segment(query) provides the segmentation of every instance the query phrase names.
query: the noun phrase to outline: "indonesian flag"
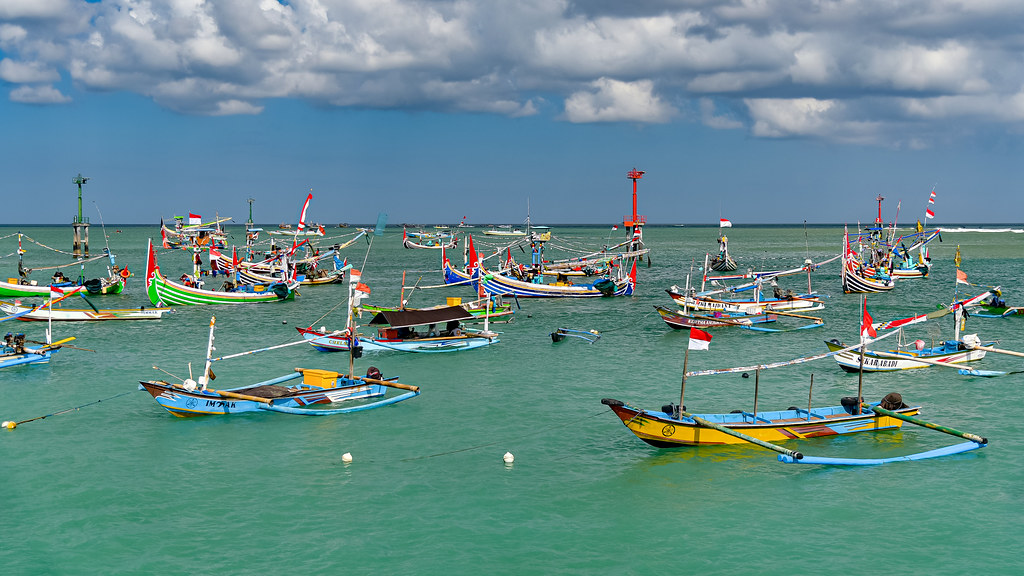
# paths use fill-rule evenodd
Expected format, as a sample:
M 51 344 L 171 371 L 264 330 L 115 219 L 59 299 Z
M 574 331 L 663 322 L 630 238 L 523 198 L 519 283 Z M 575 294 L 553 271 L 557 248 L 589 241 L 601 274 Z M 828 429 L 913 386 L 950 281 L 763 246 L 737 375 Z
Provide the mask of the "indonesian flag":
M 50 299 L 55 301 L 64 297 L 65 293 L 60 287 L 50 286 Z
M 305 220 L 308 207 L 310 201 L 312 197 L 312 193 L 309 193 L 305 201 L 302 209 L 300 215 L 297 231 L 300 232 L 304 231 L 305 227 Z
M 350 270 L 349 279 L 349 283 L 359 283 L 361 278 L 361 274 L 360 270 L 354 268 Z
M 325 235 L 325 230 L 323 226 L 322 225 L 318 225 L 318 235 L 323 236 Z
M 926 210 L 926 219 L 930 219 L 935 217 L 935 215 L 933 211 L 929 208 L 927 209 Z
M 970 285 L 969 284 L 966 273 L 959 269 L 956 269 L 956 283 L 959 284 L 961 283 Z
M 936 194 L 934 190 L 932 190 L 929 197 L 928 204 L 934 204 L 935 202 Z
M 869 337 L 873 338 L 877 337 L 877 332 L 872 324 L 873 320 L 868 311 L 866 301 L 866 297 L 863 300 L 863 317 L 861 329 L 861 335 L 863 339 Z
M 358 292 L 365 293 L 363 294 L 368 295 L 372 292 L 369 286 L 361 282 L 357 282 L 354 289 Z
M 617 225 L 613 225 L 611 229 L 613 230 L 613 231 L 618 229 L 618 226 Z
M 689 338 L 688 349 L 693 350 L 708 350 L 712 336 L 711 334 L 706 331 L 696 328 L 691 328 Z
M 189 225 L 198 225 L 202 223 L 202 219 L 200 215 L 189 213 Z
M 720 228 L 728 228 L 732 227 L 732 224 L 730 220 L 722 218 L 720 218 Z

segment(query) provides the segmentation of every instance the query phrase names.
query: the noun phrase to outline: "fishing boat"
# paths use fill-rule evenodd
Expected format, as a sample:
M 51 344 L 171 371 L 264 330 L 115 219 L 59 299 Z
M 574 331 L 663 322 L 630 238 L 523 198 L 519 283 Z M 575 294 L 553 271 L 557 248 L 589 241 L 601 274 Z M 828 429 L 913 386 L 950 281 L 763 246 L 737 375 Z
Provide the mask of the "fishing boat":
M 26 252 L 22 247 L 23 239 L 50 250 L 54 250 L 34 240 L 28 236 L 18 232 L 18 278 L 12 277 L 0 282 L 0 297 L 24 298 L 29 297 L 49 297 L 50 287 L 66 288 L 78 286 L 84 286 L 89 293 L 94 295 L 121 294 L 131 273 L 127 267 L 121 268 L 115 264 L 115 256 L 109 251 L 109 247 L 100 255 L 87 259 L 80 259 L 75 262 L 60 265 L 31 268 L 25 268 L 22 255 Z M 101 259 L 108 259 L 107 276 L 85 280 L 85 264 Z M 29 275 L 35 271 L 48 271 L 56 270 L 47 284 L 41 284 L 36 280 L 30 280 Z M 76 280 L 65 276 L 62 269 L 75 266 L 80 267 L 80 275 Z
M 681 310 L 673 310 L 660 306 L 654 305 L 663 321 L 671 327 L 678 330 L 694 327 L 701 328 L 731 326 L 749 326 L 755 324 L 771 323 L 777 321 L 779 315 L 770 313 L 756 314 L 747 314 L 736 312 L 729 312 L 715 311 L 703 313 L 698 313 Z
M 659 448 L 737 444 L 742 444 L 750 441 L 702 423 L 709 422 L 764 442 L 773 443 L 791 440 L 843 435 L 862 432 L 898 429 L 902 426 L 903 420 L 860 409 L 855 397 L 843 398 L 840 405 L 806 409 L 800 408 L 772 411 L 759 411 L 755 414 L 745 410 L 738 410 L 728 413 L 697 413 L 686 416 L 680 416 L 676 405 L 665 405 L 658 411 L 635 408 L 619 400 L 607 398 L 600 401 L 615 413 L 630 431 L 646 443 Z M 900 397 L 898 403 L 876 402 L 872 404 L 908 416 L 920 413 L 920 406 L 906 406 Z
M 441 308 L 426 310 L 415 310 L 383 311 L 376 314 L 367 325 L 380 327 L 375 336 L 356 334 L 349 330 L 329 331 L 325 329 L 297 328 L 299 332 L 315 349 L 326 352 L 345 351 L 358 347 L 364 352 L 377 352 L 392 351 L 426 353 L 439 353 L 465 351 L 493 344 L 499 341 L 495 334 L 487 330 L 477 331 L 466 329 L 462 323 L 475 317 L 460 306 L 448 306 Z
M 0 345 L 0 368 L 4 368 L 27 364 L 48 364 L 51 358 L 62 346 L 77 338 L 69 337 L 56 342 L 52 342 L 52 327 L 48 325 L 45 332 L 45 342 L 37 342 L 41 346 L 34 347 L 26 345 L 27 341 L 24 333 L 14 333 L 8 332 Z M 46 302 L 30 309 L 2 318 L 0 322 L 20 318 L 31 312 L 39 311 L 46 307 L 47 311 L 52 310 L 52 304 L 60 301 L 78 292 L 81 288 L 69 290 L 65 293 L 60 288 L 54 288 Z
M 449 232 L 433 233 L 409 233 L 408 230 L 403 228 L 403 246 L 408 249 L 451 249 L 456 247 L 458 242 L 458 236 Z
M 710 269 L 720 272 L 724 272 L 735 271 L 738 266 L 734 259 L 729 255 L 728 246 L 728 237 L 721 233 L 718 238 L 719 250 L 719 254 L 710 260 Z
M 296 368 L 294 372 L 250 385 L 220 390 L 209 387 L 216 376 L 210 370 L 213 362 L 249 355 L 303 343 L 302 341 L 213 358 L 215 318 L 211 318 L 206 362 L 203 374 L 195 381 L 191 374 L 179 384 L 160 380 L 140 381 L 139 389 L 148 392 L 159 405 L 175 416 L 186 417 L 264 411 L 311 416 L 324 416 L 357 412 L 397 403 L 418 395 L 420 388 L 383 379 L 378 369 L 370 366 L 365 377 L 347 376 L 331 370 Z M 383 397 L 388 388 L 406 390 L 403 394 L 367 403 L 337 408 L 326 406 L 342 402 Z M 300 378 L 302 382 L 291 382 Z
M 506 323 L 512 320 L 514 313 L 512 304 L 502 302 L 500 296 L 492 296 L 465 302 L 459 297 L 448 297 L 446 304 L 424 307 L 416 307 L 402 306 L 392 307 L 367 304 L 360 304 L 359 310 L 375 314 L 380 312 L 413 311 L 434 310 L 450 306 L 459 306 L 466 310 L 474 318 L 465 320 L 466 323 L 477 322 L 484 322 L 485 316 L 493 323 Z
M 993 346 L 997 342 L 984 342 L 975 334 L 960 335 L 964 309 L 988 297 L 991 293 L 987 292 L 980 295 L 953 303 L 949 306 L 937 311 L 882 323 L 863 328 L 871 334 L 880 330 L 896 329 L 900 340 L 896 348 L 888 350 L 869 350 L 863 347 L 860 352 L 851 351 L 837 339 L 827 340 L 825 344 L 841 368 L 847 372 L 888 372 L 937 366 L 946 366 L 979 360 L 985 357 L 986 351 L 980 348 Z M 953 338 L 928 347 L 923 339 L 910 343 L 903 342 L 903 327 L 944 316 L 953 313 L 954 327 Z M 863 312 L 866 324 L 870 320 L 865 297 Z
M 527 232 L 517 228 L 513 228 L 509 225 L 504 225 L 484 230 L 483 235 L 492 236 L 515 237 L 522 237 L 527 235 Z
M 151 239 L 148 244 L 148 254 L 146 278 L 147 295 L 152 303 L 157 306 L 172 305 L 201 305 L 270 302 L 295 299 L 297 283 L 293 281 L 288 283 L 280 281 L 273 284 L 248 286 L 238 286 L 226 282 L 227 291 L 206 290 L 200 286 L 191 286 L 170 281 L 161 274 Z M 186 275 L 186 282 L 200 284 L 194 276 L 190 277 Z
M 1008 306 L 1005 300 L 1003 299 L 1001 290 L 997 288 L 993 290 L 991 296 L 987 299 L 977 304 L 968 311 L 972 317 L 987 318 L 1004 318 L 1016 316 L 1024 316 L 1024 307 L 1020 306 Z
M 713 336 L 697 328 L 691 328 L 689 344 L 684 355 L 682 384 L 678 404 L 663 405 L 660 410 L 639 409 L 614 398 L 605 398 L 600 402 L 610 408 L 632 434 L 649 445 L 662 448 L 712 446 L 749 443 L 779 453 L 778 460 L 782 462 L 829 465 L 877 465 L 891 462 L 934 458 L 973 450 L 987 445 L 988 439 L 914 418 L 922 408 L 905 404 L 900 394 L 892 393 L 873 403 L 864 403 L 862 385 L 858 385 L 857 396 L 841 398 L 839 405 L 814 408 L 812 400 L 813 378 L 808 392 L 806 409 L 792 406 L 784 410 L 762 411 L 758 409 L 759 376 L 762 370 L 798 364 L 827 357 L 833 353 L 762 365 L 690 372 L 686 368 L 690 349 L 707 349 Z M 927 452 L 886 459 L 867 459 L 807 457 L 803 453 L 777 444 L 791 440 L 815 438 L 900 429 L 905 421 L 964 438 L 968 442 Z M 684 395 L 688 376 L 755 371 L 753 406 L 751 410 L 738 409 L 725 413 L 690 413 L 684 404 Z M 865 346 L 867 340 L 850 349 Z
M 160 319 L 164 313 L 171 312 L 172 308 L 148 308 L 144 307 L 129 309 L 87 309 L 55 308 L 50 312 L 14 303 L 0 302 L 0 310 L 6 314 L 15 315 L 25 312 L 17 318 L 26 321 L 45 321 L 49 319 L 56 321 L 92 321 Z

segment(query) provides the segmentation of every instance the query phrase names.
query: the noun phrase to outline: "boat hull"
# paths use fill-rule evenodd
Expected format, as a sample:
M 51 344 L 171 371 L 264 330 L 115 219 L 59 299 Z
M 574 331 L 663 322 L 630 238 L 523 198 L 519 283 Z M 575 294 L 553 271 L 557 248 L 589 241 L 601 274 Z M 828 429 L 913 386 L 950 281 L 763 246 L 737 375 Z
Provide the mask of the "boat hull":
M 754 324 L 768 323 L 777 321 L 777 315 L 771 314 L 761 314 L 753 315 L 712 312 L 705 314 L 687 314 L 680 311 L 673 311 L 659 306 L 655 307 L 662 319 L 671 327 L 675 329 L 685 329 L 695 327 L 702 328 L 740 325 L 747 326 Z
M 389 339 L 364 336 L 358 336 L 358 346 L 362 347 L 363 352 L 385 352 L 389 351 L 439 353 L 456 352 L 474 349 L 498 342 L 498 338 L 490 338 L 464 334 L 459 336 L 449 337 L 406 339 Z M 349 351 L 350 347 L 349 341 L 342 332 L 327 332 L 319 331 L 308 328 L 296 328 L 300 333 L 315 349 L 326 352 Z
M 709 414 L 694 414 L 696 416 L 766 442 L 777 443 L 791 440 L 834 436 L 901 428 L 902 420 L 865 411 L 858 415 L 852 414 L 842 406 L 813 408 L 809 413 L 805 410 L 788 410 L 772 412 L 758 412 L 756 423 L 751 413 Z M 676 419 L 664 412 L 637 409 L 616 400 L 604 399 L 605 403 L 634 435 L 650 445 L 661 448 L 739 444 L 747 444 L 744 440 L 717 430 L 700 426 L 690 418 Z M 919 413 L 920 407 L 909 407 L 897 410 L 901 414 L 911 416 Z
M 951 341 L 942 346 L 924 349 L 919 352 L 912 353 L 896 350 L 886 350 L 887 353 L 900 356 L 900 358 L 894 358 L 880 355 L 871 351 L 866 351 L 864 355 L 864 364 L 863 371 L 868 372 L 888 372 L 931 367 L 931 364 L 914 361 L 915 357 L 932 362 L 937 362 L 953 364 L 979 360 L 985 357 L 985 350 L 965 349 L 959 349 L 955 342 Z M 860 356 L 859 352 L 849 350 L 832 356 L 843 370 L 849 372 L 860 372 Z M 824 342 L 831 353 L 842 350 L 848 346 L 833 340 Z M 984 346 L 991 346 L 995 342 L 987 342 Z
M 89 309 L 71 309 L 53 308 L 52 313 L 52 321 L 91 321 L 160 319 L 164 313 L 170 311 L 170 308 L 149 308 L 141 307 L 137 309 L 101 309 L 97 311 Z M 46 321 L 51 319 L 51 312 L 44 308 L 30 312 L 19 317 L 19 320 L 28 321 Z M 0 310 L 9 315 L 32 310 L 32 308 L 0 302 Z
M 158 404 L 172 414 L 179 417 L 189 417 L 233 414 L 266 410 L 263 402 L 225 397 L 215 393 L 198 389 L 190 391 L 180 386 L 160 381 L 140 381 L 140 388 L 151 394 Z M 271 399 L 275 406 L 285 408 L 295 408 L 382 396 L 386 391 L 385 386 L 338 378 L 347 385 L 330 388 L 316 388 L 298 386 L 287 386 L 294 391 L 289 395 L 275 397 Z M 276 386 L 303 376 L 299 373 L 294 373 L 246 387 L 226 391 L 244 394 L 260 386 Z
M 7 347 L 3 347 L 0 351 L 0 368 L 4 368 L 27 364 L 48 364 L 51 358 L 58 350 L 53 349 L 42 352 L 37 352 L 38 349 L 26 348 L 24 352 L 17 353 L 13 350 Z

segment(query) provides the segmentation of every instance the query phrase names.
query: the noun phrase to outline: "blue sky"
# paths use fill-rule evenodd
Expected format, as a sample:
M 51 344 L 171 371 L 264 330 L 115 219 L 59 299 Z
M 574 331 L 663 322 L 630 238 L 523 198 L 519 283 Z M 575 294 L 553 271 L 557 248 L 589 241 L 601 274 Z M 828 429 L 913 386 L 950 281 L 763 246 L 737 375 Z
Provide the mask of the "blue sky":
M 529 203 L 534 223 L 616 223 L 631 209 L 631 185 L 625 174 L 633 167 L 647 171 L 639 190 L 639 210 L 652 223 L 714 224 L 721 215 L 736 223 L 852 223 L 873 219 L 875 195 L 885 195 L 884 215 L 890 219 L 899 200 L 903 223 L 922 216 L 931 186 L 936 186 L 935 224 L 1023 222 L 1024 61 L 1020 58 L 1024 5 L 1018 1 L 682 0 L 560 2 L 279 0 L 157 1 L 2 0 L 0 9 L 0 196 L 45 199 L 45 210 L 3 210 L 0 224 L 69 222 L 75 211 L 75 174 L 86 175 L 85 216 L 97 220 L 95 202 L 108 223 L 152 223 L 188 212 L 245 219 L 250 196 L 260 222 L 294 221 L 307 191 L 314 192 L 309 219 L 326 223 L 373 222 L 382 210 L 392 223 L 521 223 Z

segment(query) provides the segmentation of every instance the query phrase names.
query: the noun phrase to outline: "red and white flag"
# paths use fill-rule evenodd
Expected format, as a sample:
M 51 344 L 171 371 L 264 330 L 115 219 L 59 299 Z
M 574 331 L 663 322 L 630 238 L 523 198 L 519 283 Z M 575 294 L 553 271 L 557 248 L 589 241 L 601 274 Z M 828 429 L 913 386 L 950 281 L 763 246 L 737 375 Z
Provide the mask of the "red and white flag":
M 200 215 L 189 213 L 189 225 L 198 225 L 202 223 L 202 219 Z
M 57 300 L 63 297 L 65 293 L 60 287 L 50 286 L 50 300 Z
M 304 231 L 305 227 L 305 220 L 308 207 L 310 201 L 312 197 L 312 193 L 309 193 L 305 201 L 302 209 L 300 215 L 297 231 L 300 232 Z
M 966 273 L 959 269 L 956 269 L 956 283 L 959 284 L 961 283 L 970 285 L 969 284 Z
M 732 224 L 730 220 L 722 218 L 720 218 L 720 228 L 728 228 L 732 227 Z
M 691 328 L 690 331 L 688 349 L 693 350 L 708 350 L 712 336 L 711 334 L 706 331 L 696 328 Z
M 932 190 L 929 197 L 928 204 L 934 204 L 935 202 L 936 194 L 934 190 Z
M 926 219 L 930 219 L 935 217 L 935 215 L 933 211 L 929 208 L 930 209 L 926 209 Z
M 863 316 L 861 330 L 861 335 L 863 339 L 869 337 L 873 338 L 877 337 L 877 332 L 873 325 L 873 320 L 868 311 L 866 301 L 866 297 L 863 300 Z
M 363 294 L 370 295 L 371 291 L 370 287 L 363 283 L 357 282 L 354 289 L 358 292 L 365 293 Z

